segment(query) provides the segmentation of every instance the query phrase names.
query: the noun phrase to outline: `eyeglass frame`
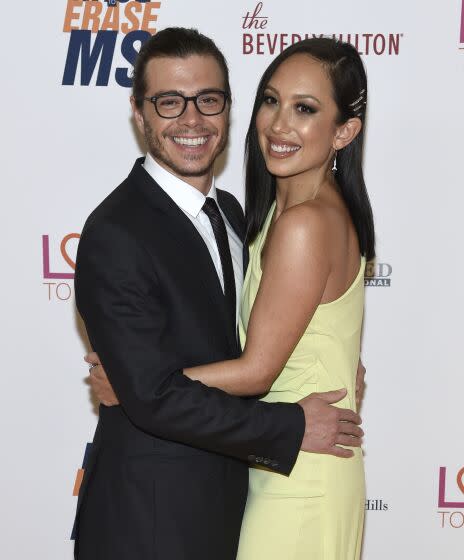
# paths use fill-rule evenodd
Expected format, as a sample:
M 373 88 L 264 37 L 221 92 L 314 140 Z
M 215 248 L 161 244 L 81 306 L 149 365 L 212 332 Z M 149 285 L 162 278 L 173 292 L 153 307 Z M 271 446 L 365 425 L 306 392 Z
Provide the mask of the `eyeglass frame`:
M 212 89 L 203 91 L 194 96 L 185 96 L 178 92 L 168 92 L 149 97 L 143 97 L 143 100 L 150 101 L 153 105 L 159 117 L 167 119 L 172 119 L 180 117 L 185 111 L 189 101 L 193 102 L 196 109 L 202 116 L 215 116 L 223 113 L 230 96 L 230 94 L 225 91 Z M 217 113 L 204 114 L 199 108 L 197 102 L 199 97 L 209 93 L 215 93 L 222 94 L 224 98 L 223 108 Z M 168 97 L 177 96 L 183 98 L 184 102 L 184 107 L 178 115 L 174 116 L 167 116 L 161 115 L 157 107 L 156 101 L 164 97 Z

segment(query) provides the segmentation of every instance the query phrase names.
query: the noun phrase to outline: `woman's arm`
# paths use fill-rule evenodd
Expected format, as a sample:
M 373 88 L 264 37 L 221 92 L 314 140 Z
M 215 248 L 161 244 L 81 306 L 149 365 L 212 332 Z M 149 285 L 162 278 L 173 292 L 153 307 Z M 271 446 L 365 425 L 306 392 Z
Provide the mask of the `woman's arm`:
M 185 369 L 184 374 L 209 386 L 214 386 L 234 395 L 259 395 L 267 392 L 281 371 L 304 332 L 322 298 L 330 271 L 330 256 L 331 232 L 323 212 L 317 205 L 298 205 L 283 212 L 276 222 L 269 239 L 260 286 L 253 307 L 247 331 L 247 340 L 242 356 L 238 359 Z

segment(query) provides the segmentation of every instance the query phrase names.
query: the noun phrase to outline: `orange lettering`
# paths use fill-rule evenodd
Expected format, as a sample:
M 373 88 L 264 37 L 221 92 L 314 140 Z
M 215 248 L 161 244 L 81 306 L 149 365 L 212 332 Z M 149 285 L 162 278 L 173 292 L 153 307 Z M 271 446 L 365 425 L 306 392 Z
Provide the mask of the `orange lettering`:
M 134 31 L 138 30 L 140 26 L 138 17 L 134 12 L 141 13 L 142 9 L 142 5 L 136 1 L 132 1 L 126 4 L 125 11 L 125 16 L 132 26 L 128 23 L 123 23 L 121 26 L 121 32 L 124 34 Z
M 145 4 L 145 8 L 141 28 L 143 31 L 147 31 L 153 34 L 156 32 L 156 28 L 150 28 L 150 23 L 157 21 L 157 14 L 152 13 L 153 10 L 157 10 L 161 7 L 161 2 L 150 2 Z
M 75 484 L 73 490 L 73 496 L 78 496 L 81 485 L 83 480 L 84 474 L 84 469 L 78 469 L 78 471 L 76 477 Z
M 119 5 L 117 4 L 113 7 L 108 7 L 102 25 L 101 29 L 106 31 L 107 30 L 119 31 Z
M 99 23 L 100 25 L 99 17 L 101 14 L 103 6 L 100 2 L 95 3 L 93 2 L 87 1 L 85 6 L 83 18 L 82 23 L 82 29 L 88 30 L 90 22 L 92 22 L 91 32 L 96 34 L 99 30 Z
M 460 469 L 457 475 L 457 483 L 459 488 L 464 495 L 464 467 Z
M 67 243 L 68 243 L 70 239 L 80 239 L 80 235 L 76 233 L 73 233 L 66 235 L 63 239 L 60 245 L 61 255 L 62 253 L 63 258 L 72 269 L 75 270 L 75 264 L 69 256 L 67 252 Z
M 79 26 L 73 26 L 72 24 L 73 20 L 79 19 L 80 14 L 75 12 L 75 8 L 81 8 L 83 4 L 83 0 L 68 0 L 65 17 L 63 29 L 64 32 L 68 33 L 75 29 L 79 29 Z

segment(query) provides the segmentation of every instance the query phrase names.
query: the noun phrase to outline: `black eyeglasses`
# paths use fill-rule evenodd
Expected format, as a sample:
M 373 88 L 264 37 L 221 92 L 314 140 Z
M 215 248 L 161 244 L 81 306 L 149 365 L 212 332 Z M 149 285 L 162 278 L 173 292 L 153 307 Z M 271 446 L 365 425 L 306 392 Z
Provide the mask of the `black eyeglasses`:
M 164 93 L 158 96 L 144 97 L 143 99 L 149 101 L 153 104 L 158 115 L 163 118 L 176 118 L 183 114 L 189 101 L 193 101 L 196 108 L 202 115 L 209 116 L 217 115 L 223 112 L 229 95 L 226 92 L 218 90 L 205 91 L 195 96 L 186 97 L 179 93 Z

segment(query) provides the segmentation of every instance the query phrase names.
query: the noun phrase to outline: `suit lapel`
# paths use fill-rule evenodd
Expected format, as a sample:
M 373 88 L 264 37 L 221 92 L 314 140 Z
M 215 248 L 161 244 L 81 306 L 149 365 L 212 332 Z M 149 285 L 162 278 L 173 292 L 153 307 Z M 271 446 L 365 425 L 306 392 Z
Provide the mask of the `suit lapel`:
M 219 206 L 225 215 L 230 224 L 241 241 L 243 242 L 244 238 L 244 225 L 243 214 L 240 214 L 234 206 L 232 206 L 231 201 L 230 195 L 219 189 L 216 189 Z
M 191 275 L 196 274 L 200 280 L 215 309 L 221 314 L 223 325 L 231 348 L 235 348 L 237 344 L 234 331 L 230 323 L 224 295 L 215 267 L 208 249 L 203 239 L 191 221 L 185 214 L 144 169 L 142 165 L 145 158 L 139 158 L 136 162 L 129 177 L 152 207 L 166 217 L 166 226 L 164 230 L 167 235 L 176 240 L 183 252 L 192 258 Z M 205 309 L 205 314 L 212 311 Z
M 249 260 L 248 246 L 245 242 L 245 222 L 242 211 L 238 212 L 235 206 L 232 205 L 230 195 L 219 189 L 216 189 L 218 198 L 219 205 L 226 216 L 230 224 L 243 244 L 243 275 L 245 276 Z

